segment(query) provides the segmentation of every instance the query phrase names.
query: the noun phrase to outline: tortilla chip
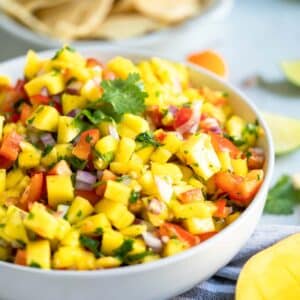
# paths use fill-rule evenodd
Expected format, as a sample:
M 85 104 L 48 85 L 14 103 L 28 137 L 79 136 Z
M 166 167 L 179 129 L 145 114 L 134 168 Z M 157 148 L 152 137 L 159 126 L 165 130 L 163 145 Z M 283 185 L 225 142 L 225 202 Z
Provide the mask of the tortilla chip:
M 44 8 L 52 7 L 72 0 L 53 0 L 49 1 L 45 0 L 16 0 L 19 4 L 24 6 L 27 9 L 31 11 L 33 11 Z
M 201 4 L 199 0 L 150 0 L 152 1 L 146 0 L 135 0 L 134 5 L 137 11 L 138 11 L 145 15 L 167 23 L 176 23 L 184 20 L 197 14 L 201 7 Z
M 108 17 L 105 21 L 92 36 L 98 38 L 112 39 L 113 40 L 124 39 L 132 37 L 137 36 L 157 30 L 164 25 L 150 18 L 143 16 L 139 14 L 116 14 Z
M 134 11 L 134 1 L 136 0 L 118 0 L 114 5 L 112 11 L 112 13 L 128 13 Z
M 0 0 L 0 7 L 3 11 L 9 15 L 10 15 L 25 25 L 35 31 L 38 31 L 45 34 L 50 35 L 52 34 L 51 30 L 44 24 L 38 20 L 35 16 L 33 16 L 29 10 L 28 10 L 22 5 L 13 0 Z
M 103 22 L 112 8 L 113 0 L 74 0 L 49 8 L 40 10 L 36 12 L 36 16 L 46 25 L 64 38 L 72 39 L 90 34 L 96 25 Z

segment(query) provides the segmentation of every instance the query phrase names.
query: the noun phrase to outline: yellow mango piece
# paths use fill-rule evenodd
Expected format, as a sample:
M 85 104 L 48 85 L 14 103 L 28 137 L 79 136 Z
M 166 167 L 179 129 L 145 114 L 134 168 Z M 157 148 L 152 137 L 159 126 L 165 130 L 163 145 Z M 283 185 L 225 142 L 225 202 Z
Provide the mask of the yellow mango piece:
M 28 266 L 45 269 L 50 269 L 51 265 L 51 259 L 50 242 L 47 240 L 42 240 L 38 241 L 30 242 L 27 244 L 26 251 L 26 263 Z
M 119 144 L 115 159 L 115 162 L 118 162 L 125 163 L 129 161 L 135 149 L 135 147 L 136 145 L 134 140 L 130 138 L 124 137 L 120 140 Z
M 221 171 L 225 171 L 225 172 L 233 170 L 232 163 L 229 151 L 222 151 L 224 152 L 219 152 L 217 153 L 221 166 Z
M 128 186 L 120 182 L 109 180 L 106 187 L 104 197 L 110 200 L 122 203 L 126 205 L 128 205 L 129 197 L 130 199 L 131 190 Z
M 190 233 L 195 234 L 201 234 L 203 233 L 215 231 L 215 226 L 212 217 L 208 217 L 210 218 L 188 218 L 188 219 L 183 221 L 183 225 Z
M 121 124 L 125 126 L 131 130 L 137 135 L 140 133 L 145 132 L 150 130 L 149 125 L 147 121 L 143 118 L 139 116 L 127 113 L 123 116 L 120 124 Z
M 162 147 L 159 147 L 153 152 L 150 158 L 151 161 L 159 163 L 165 163 L 171 158 L 172 154 L 170 151 Z
M 71 177 L 70 175 L 56 175 L 52 176 L 48 176 L 46 177 L 47 187 L 47 192 L 49 205 L 54 208 L 56 208 L 58 204 L 64 204 L 69 203 L 73 200 L 74 194 L 74 190 Z
M 104 213 L 101 212 L 97 214 L 86 218 L 77 224 L 77 226 L 79 229 L 80 233 L 87 234 L 87 235 L 98 234 L 107 230 L 111 229 L 111 225 L 107 217 Z M 96 207 L 96 211 L 98 211 L 97 209 Z
M 95 208 L 96 212 L 100 212 L 105 214 L 114 226 L 115 227 L 120 230 L 129 226 L 133 223 L 135 217 L 127 208 L 124 204 L 106 199 L 103 199 L 96 204 Z
M 134 65 L 132 61 L 123 57 L 117 56 L 112 59 L 107 63 L 107 67 L 117 75 L 117 77 L 119 77 L 123 79 L 126 79 L 130 73 L 139 73 L 139 69 Z
M 6 185 L 6 170 L 4 169 L 0 169 L 0 195 L 5 191 Z
M 146 225 L 131 225 L 121 230 L 121 233 L 125 236 L 132 237 L 136 237 L 140 235 L 145 232 L 146 232 L 147 228 Z
M 72 141 L 80 132 L 80 128 L 74 124 L 74 118 L 66 116 L 59 116 L 58 122 L 57 135 L 57 142 L 60 144 L 68 143 Z
M 33 145 L 27 142 L 21 142 L 20 146 L 21 146 L 22 151 L 20 153 L 18 157 L 18 164 L 20 168 L 28 169 L 31 168 L 38 167 L 40 163 L 42 152 Z
M 60 242 L 62 246 L 63 246 L 79 247 L 80 246 L 80 242 L 79 240 L 80 236 L 80 232 L 79 231 L 75 229 L 71 229 L 64 237 Z
M 105 154 L 111 152 L 115 153 L 117 149 L 118 145 L 118 140 L 117 140 L 113 137 L 109 135 L 107 135 L 99 140 L 95 145 L 95 149 L 98 153 L 103 154 Z
M 248 260 L 248 261 L 243 268 L 238 279 L 236 290 L 236 300 L 250 300 L 254 299 L 261 300 L 299 300 L 300 288 L 299 282 L 300 274 L 300 261 L 299 256 L 300 238 L 300 234 L 295 234 L 284 239 L 272 246 L 258 253 Z
M 6 180 L 6 189 L 9 189 L 17 186 L 20 181 L 22 180 L 25 175 L 23 171 L 22 170 L 18 168 L 19 169 L 13 169 L 7 173 Z
M 245 177 L 247 175 L 248 171 L 247 159 L 243 159 L 239 158 L 241 159 L 231 159 L 232 169 L 233 167 L 233 172 L 238 175 L 241 176 Z
M 177 239 L 171 239 L 165 244 L 163 252 L 163 256 L 167 257 L 170 256 L 177 254 L 183 251 L 186 247 L 184 243 Z
M 92 214 L 92 213 L 94 209 L 92 205 L 91 205 L 89 201 L 81 197 L 77 196 L 73 201 L 67 213 L 67 220 L 72 224 L 76 223 L 81 220 Z
M 212 215 L 214 210 L 212 206 L 213 205 L 210 205 L 209 201 L 198 201 L 190 203 L 184 204 L 178 203 L 180 202 L 173 200 L 175 201 L 171 201 L 170 205 L 171 209 L 173 212 L 175 217 L 178 218 L 186 219 L 195 217 L 198 218 L 210 218 Z
M 243 131 L 246 125 L 246 124 L 245 120 L 240 117 L 236 115 L 232 115 L 228 120 L 225 125 L 225 127 L 229 135 L 235 137 L 239 139 L 242 137 Z
M 181 181 L 182 179 L 182 173 L 180 169 L 177 164 L 171 163 L 152 163 L 151 168 L 152 173 L 155 177 L 155 175 L 163 177 L 167 177 L 172 179 L 173 183 L 177 183 Z
M 115 250 L 120 247 L 123 243 L 124 239 L 123 235 L 119 232 L 114 230 L 111 230 L 104 232 L 102 240 L 101 248 L 101 252 L 105 254 L 106 255 L 112 255 L 114 250 Z
M 62 107 L 64 115 L 66 115 L 71 111 L 75 109 L 81 109 L 85 107 L 87 103 L 87 99 L 81 96 L 64 93 L 62 96 Z
M 42 165 L 48 167 L 56 163 L 58 158 L 57 152 L 56 148 L 57 146 L 61 146 L 57 144 L 55 148 L 54 146 L 49 153 L 42 157 L 40 162 L 41 162 Z
M 28 95 L 31 96 L 40 94 L 42 88 L 46 87 L 48 90 L 50 95 L 53 95 L 61 93 L 64 89 L 64 80 L 62 74 L 59 73 L 55 71 L 52 71 L 52 72 L 44 74 L 34 78 L 27 83 L 26 83 L 24 87 Z
M 68 143 L 64 144 L 56 144 L 54 147 L 54 148 L 56 151 L 57 159 L 62 158 L 64 158 L 72 156 L 72 144 Z
M 154 150 L 154 147 L 152 146 L 146 146 L 148 147 L 143 147 L 135 152 L 138 157 L 142 160 L 143 164 L 149 163 L 147 162 L 149 161 L 152 154 Z
M 118 267 L 120 266 L 122 262 L 119 258 L 110 256 L 105 256 L 107 257 L 102 257 L 96 260 L 95 265 L 96 263 L 96 268 L 100 269 L 105 268 L 113 268 Z
M 40 70 L 42 66 L 42 62 L 40 58 L 38 56 L 33 50 L 29 50 L 27 53 L 25 66 L 24 70 L 24 74 L 27 79 L 30 79 L 34 77 Z
M 57 110 L 53 107 L 46 105 L 39 105 L 27 120 L 27 124 L 30 125 L 39 130 L 45 131 L 56 132 L 58 124 L 59 116 L 59 114 Z
M 52 214 L 48 212 L 45 206 L 39 203 L 35 202 L 32 206 L 29 213 L 24 220 L 24 226 L 42 237 L 49 239 L 51 239 L 55 238 L 58 226 L 59 225 L 57 220 Z
M 181 160 L 189 165 L 193 169 L 196 174 L 200 176 L 204 179 L 207 180 L 221 169 L 221 165 L 217 155 L 212 145 L 210 136 L 204 133 L 200 133 L 202 134 L 192 136 L 182 143 L 182 147 L 180 148 L 179 155 Z
M 4 75 L 0 75 L 0 86 L 9 86 L 11 83 L 11 81 L 9 77 Z

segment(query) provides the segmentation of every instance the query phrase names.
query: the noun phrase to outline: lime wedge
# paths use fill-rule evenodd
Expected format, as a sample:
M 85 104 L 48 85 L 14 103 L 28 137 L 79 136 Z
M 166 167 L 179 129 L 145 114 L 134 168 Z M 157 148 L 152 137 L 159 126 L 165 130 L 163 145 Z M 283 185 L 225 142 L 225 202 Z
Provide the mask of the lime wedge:
M 274 144 L 275 150 L 276 155 L 280 155 L 285 154 L 294 150 L 300 147 L 300 120 L 295 119 L 279 115 L 268 113 L 263 114 L 265 120 L 271 131 L 272 136 Z
M 283 61 L 281 64 L 281 66 L 288 80 L 292 83 L 298 86 L 300 86 L 300 60 L 293 60 L 291 61 Z

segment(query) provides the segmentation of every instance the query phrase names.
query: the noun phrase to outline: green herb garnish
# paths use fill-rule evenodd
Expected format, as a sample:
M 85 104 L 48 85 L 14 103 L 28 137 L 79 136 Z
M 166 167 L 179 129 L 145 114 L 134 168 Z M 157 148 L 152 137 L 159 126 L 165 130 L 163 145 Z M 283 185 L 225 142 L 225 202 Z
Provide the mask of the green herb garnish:
M 125 260 L 124 259 L 129 252 L 133 249 L 133 243 L 134 241 L 130 239 L 126 239 L 121 246 L 115 250 L 114 249 L 113 255 L 121 259 L 121 260 Z
M 137 202 L 137 201 L 140 197 L 140 192 L 136 191 L 132 191 L 129 199 L 129 203 L 133 203 L 132 204 Z
M 162 144 L 155 140 L 155 139 L 152 133 L 150 132 L 142 132 L 144 133 L 140 133 L 134 140 L 142 144 L 142 147 L 152 146 L 156 147 L 161 146 L 161 145 Z
M 34 261 L 32 261 L 29 265 L 30 267 L 35 268 L 41 268 L 41 265 L 38 263 Z
M 43 157 L 50 153 L 52 150 L 54 146 L 50 145 L 46 145 L 42 153 L 42 155 Z
M 100 246 L 100 242 L 87 236 L 83 235 L 81 235 L 80 238 L 80 244 L 84 247 L 91 251 L 95 256 L 97 258 L 98 258 L 102 255 L 101 254 L 99 250 Z

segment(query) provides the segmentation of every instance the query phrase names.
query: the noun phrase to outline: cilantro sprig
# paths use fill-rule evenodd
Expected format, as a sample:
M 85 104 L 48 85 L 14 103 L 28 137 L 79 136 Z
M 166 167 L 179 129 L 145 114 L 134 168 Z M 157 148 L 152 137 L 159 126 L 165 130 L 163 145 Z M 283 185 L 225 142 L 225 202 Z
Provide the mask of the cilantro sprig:
M 293 209 L 295 204 L 300 202 L 300 198 L 299 191 L 296 190 L 293 185 L 292 178 L 287 175 L 282 175 L 273 187 L 270 189 L 264 210 L 265 213 L 283 215 L 293 214 Z
M 157 147 L 162 145 L 156 140 L 151 132 L 142 132 L 144 133 L 140 133 L 135 139 L 135 141 L 140 142 L 142 145 L 142 147 L 152 146 Z

